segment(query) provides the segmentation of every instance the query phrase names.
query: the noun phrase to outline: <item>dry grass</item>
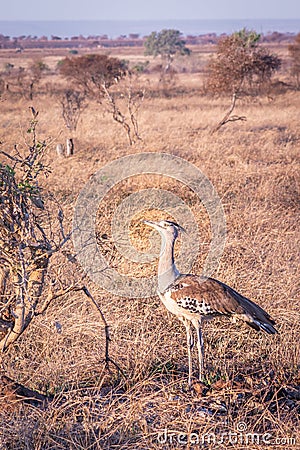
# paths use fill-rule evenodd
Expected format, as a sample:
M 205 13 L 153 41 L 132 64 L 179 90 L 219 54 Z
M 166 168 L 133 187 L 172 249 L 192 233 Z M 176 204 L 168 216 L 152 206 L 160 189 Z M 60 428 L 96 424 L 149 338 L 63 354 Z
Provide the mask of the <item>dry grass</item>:
M 236 113 L 247 116 L 247 122 L 229 124 L 212 136 L 210 131 L 228 108 L 230 100 L 209 98 L 200 94 L 201 82 L 197 73 L 183 73 L 177 77 L 177 96 L 167 98 L 153 95 L 147 97 L 140 112 L 139 123 L 143 141 L 129 149 L 124 132 L 98 104 L 92 104 L 84 111 L 77 132 L 75 154 L 71 159 L 56 159 L 55 146 L 66 135 L 55 96 L 41 95 L 32 102 L 39 113 L 39 135 L 49 139 L 49 160 L 53 170 L 46 182 L 63 204 L 67 218 L 71 221 L 77 195 L 92 174 L 112 160 L 132 153 L 146 152 L 167 152 L 186 159 L 201 169 L 211 181 L 222 199 L 227 221 L 227 239 L 224 253 L 214 276 L 227 283 L 258 303 L 275 317 L 280 335 L 274 337 L 256 333 L 244 325 L 237 326 L 221 320 L 205 324 L 205 341 L 208 376 L 206 389 L 197 384 L 193 392 L 187 391 L 187 361 L 184 330 L 179 322 L 168 314 L 157 298 L 131 299 L 117 297 L 90 283 L 90 288 L 102 309 L 111 329 L 111 356 L 126 374 L 126 380 L 113 368 L 104 371 L 104 331 L 97 312 L 82 294 L 71 294 L 51 305 L 45 316 L 38 317 L 5 358 L 5 365 L 10 376 L 29 387 L 54 397 L 45 409 L 25 405 L 17 398 L 6 399 L 0 414 L 0 449 L 125 449 L 200 448 L 196 440 L 207 433 L 215 433 L 218 444 L 206 443 L 206 448 L 277 448 L 300 448 L 299 419 L 300 394 L 299 351 L 299 203 L 300 92 L 290 92 L 275 96 L 273 101 L 263 98 L 238 103 Z M 124 258 L 118 256 L 111 238 L 110 223 L 117 205 L 130 194 L 149 187 L 171 190 L 186 201 L 199 225 L 201 246 L 194 272 L 200 272 L 208 250 L 210 228 L 207 213 L 194 194 L 178 182 L 159 176 L 141 176 L 119 183 L 105 199 L 98 213 L 98 232 L 108 236 L 107 251 L 115 255 L 114 264 L 123 273 L 150 275 L 155 273 L 155 265 L 126 264 Z M 29 102 L 7 97 L 2 98 L 0 139 L 7 150 L 25 141 Z M 242 439 L 225 444 L 219 441 L 221 434 L 235 432 L 240 422 L 245 422 L 249 433 L 271 433 L 273 445 L 263 442 L 246 444 Z M 137 242 L 138 249 L 147 248 L 148 231 L 136 225 L 140 215 L 133 219 L 131 240 Z M 149 76 L 151 86 L 157 86 L 155 76 Z M 186 446 L 180 433 L 191 437 Z M 71 282 L 73 268 L 66 273 Z

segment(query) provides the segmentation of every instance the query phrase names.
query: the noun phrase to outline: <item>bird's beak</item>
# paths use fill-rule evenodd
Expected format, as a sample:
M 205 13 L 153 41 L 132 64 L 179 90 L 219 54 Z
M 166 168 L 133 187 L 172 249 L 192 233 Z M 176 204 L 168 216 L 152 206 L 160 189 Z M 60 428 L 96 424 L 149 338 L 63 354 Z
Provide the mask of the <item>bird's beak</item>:
M 142 220 L 141 222 L 153 228 L 157 229 L 158 227 L 157 223 L 152 221 L 146 220 Z
M 143 220 L 140 222 L 144 223 L 149 226 L 157 230 L 158 231 L 162 230 L 163 228 L 156 222 L 151 221 L 147 220 Z M 177 228 L 181 233 L 186 234 L 187 234 L 187 231 L 181 226 L 177 224 L 176 225 Z
M 186 230 L 186 229 L 179 225 L 178 225 L 180 232 L 182 232 L 184 234 L 188 234 Z
M 161 232 L 162 232 L 163 228 L 156 222 L 147 220 L 142 220 L 142 222 L 156 230 L 156 231 Z

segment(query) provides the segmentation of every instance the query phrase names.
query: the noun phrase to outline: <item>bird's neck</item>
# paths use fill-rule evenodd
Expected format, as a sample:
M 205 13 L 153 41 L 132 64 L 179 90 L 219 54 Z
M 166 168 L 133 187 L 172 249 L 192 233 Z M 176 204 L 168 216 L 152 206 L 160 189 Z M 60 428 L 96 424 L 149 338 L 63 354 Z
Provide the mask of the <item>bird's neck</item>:
M 176 267 L 174 259 L 174 250 L 175 238 L 171 241 L 166 241 L 163 236 L 162 241 L 161 250 L 158 267 L 158 288 L 159 292 L 165 291 L 168 286 L 181 274 Z

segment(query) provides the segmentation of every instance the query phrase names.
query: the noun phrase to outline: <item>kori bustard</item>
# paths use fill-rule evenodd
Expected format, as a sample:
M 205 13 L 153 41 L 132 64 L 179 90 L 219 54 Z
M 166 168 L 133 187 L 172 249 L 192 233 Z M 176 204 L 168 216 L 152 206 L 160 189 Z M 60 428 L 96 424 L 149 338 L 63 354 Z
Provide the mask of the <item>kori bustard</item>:
M 192 383 L 192 365 L 191 352 L 194 342 L 191 330 L 191 324 L 195 327 L 197 334 L 197 343 L 199 363 L 199 380 L 203 382 L 204 360 L 204 351 L 202 331 L 202 323 L 204 319 L 208 319 L 218 316 L 224 316 L 241 319 L 257 331 L 262 330 L 269 334 L 278 333 L 274 327 L 275 322 L 266 311 L 222 282 L 212 278 L 206 278 L 191 274 L 181 274 L 176 267 L 174 257 L 174 245 L 180 231 L 184 231 L 181 226 L 171 221 L 165 220 L 157 222 L 145 220 L 143 222 L 158 231 L 161 236 L 161 251 L 158 266 L 158 294 L 165 307 L 179 319 L 186 327 L 189 375 L 188 382 L 190 387 Z

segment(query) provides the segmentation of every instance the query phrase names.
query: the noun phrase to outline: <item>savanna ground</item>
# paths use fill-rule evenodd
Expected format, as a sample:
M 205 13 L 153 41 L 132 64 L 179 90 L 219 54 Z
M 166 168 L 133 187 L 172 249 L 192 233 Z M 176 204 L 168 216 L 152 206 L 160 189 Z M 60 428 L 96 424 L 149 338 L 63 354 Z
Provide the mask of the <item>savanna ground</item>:
M 147 94 L 140 110 L 138 120 L 142 140 L 130 147 L 124 132 L 102 105 L 92 101 L 82 114 L 75 137 L 75 155 L 69 158 L 57 158 L 55 147 L 67 136 L 54 88 L 48 90 L 47 81 L 60 82 L 54 73 L 41 85 L 39 93 L 30 101 L 18 96 L 4 95 L 1 100 L 0 138 L 3 150 L 10 152 L 15 144 L 22 146 L 27 141 L 26 129 L 30 116 L 28 105 L 39 111 L 38 136 L 49 143 L 47 158 L 52 170 L 45 183 L 62 205 L 70 227 L 77 196 L 92 174 L 116 158 L 138 152 L 164 152 L 179 156 L 196 165 L 210 180 L 221 198 L 227 220 L 227 233 L 225 250 L 213 276 L 228 284 L 263 307 L 275 318 L 279 334 L 274 336 L 257 333 L 243 324 L 232 324 L 224 318 L 204 325 L 207 374 L 206 387 L 197 386 L 190 392 L 187 387 L 187 357 L 185 332 L 180 322 L 166 311 L 158 298 L 131 299 L 114 296 L 88 280 L 84 280 L 101 308 L 110 327 L 110 357 L 121 367 L 125 377 L 111 364 L 109 371 L 104 364 L 105 335 L 98 312 L 82 293 L 71 293 L 53 302 L 43 316 L 37 317 L 5 357 L 4 364 L 7 375 L 25 386 L 54 398 L 44 408 L 23 403 L 18 396 L 2 394 L 0 418 L 0 449 L 77 449 L 250 448 L 300 448 L 299 418 L 300 398 L 299 353 L 299 202 L 300 92 L 292 89 L 264 96 L 239 100 L 235 112 L 248 120 L 229 123 L 212 135 L 211 130 L 220 121 L 230 104 L 230 98 L 206 96 L 203 90 L 202 70 L 211 50 L 207 48 L 177 62 L 188 69 L 177 75 L 171 96 L 159 91 L 157 74 L 142 75 Z M 112 239 L 110 224 L 117 206 L 128 195 L 150 187 L 169 190 L 182 198 L 191 210 L 199 226 L 200 252 L 192 271 L 200 273 L 208 251 L 211 235 L 209 218 L 197 196 L 188 188 L 176 181 L 157 175 L 141 175 L 118 183 L 100 204 L 97 227 L 100 244 L 117 269 L 122 273 L 147 276 L 156 274 L 156 263 L 139 265 L 119 256 Z M 131 241 L 139 248 L 146 248 L 150 231 L 138 221 L 143 218 L 168 217 L 164 212 L 142 211 L 132 218 Z M 65 263 L 52 261 L 52 270 L 66 284 L 81 278 L 82 270 L 71 259 Z M 8 51 L 1 51 L 0 62 L 27 63 L 34 55 L 28 51 L 17 55 Z M 143 60 L 142 49 L 113 49 L 110 55 Z M 289 79 L 287 49 L 283 47 L 276 49 L 286 60 L 277 78 L 285 81 Z M 52 69 L 63 55 L 49 52 L 41 56 Z M 67 251 L 74 253 L 70 243 Z M 196 378 L 196 351 L 194 365 Z

